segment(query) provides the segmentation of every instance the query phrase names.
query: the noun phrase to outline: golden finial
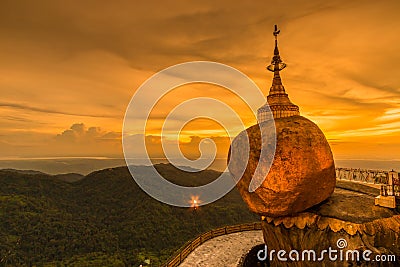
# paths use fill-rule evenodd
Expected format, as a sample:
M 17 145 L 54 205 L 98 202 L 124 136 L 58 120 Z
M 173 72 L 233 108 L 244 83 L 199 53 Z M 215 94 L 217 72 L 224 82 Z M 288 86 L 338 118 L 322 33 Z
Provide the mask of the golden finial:
M 275 37 L 275 45 L 274 54 L 273 58 L 271 62 L 271 65 L 267 66 L 267 69 L 272 72 L 279 71 L 285 68 L 286 66 L 286 65 L 281 59 L 279 53 L 277 37 L 279 35 L 280 31 L 279 29 L 278 31 L 278 26 L 276 25 L 274 25 L 274 30 L 273 34 Z

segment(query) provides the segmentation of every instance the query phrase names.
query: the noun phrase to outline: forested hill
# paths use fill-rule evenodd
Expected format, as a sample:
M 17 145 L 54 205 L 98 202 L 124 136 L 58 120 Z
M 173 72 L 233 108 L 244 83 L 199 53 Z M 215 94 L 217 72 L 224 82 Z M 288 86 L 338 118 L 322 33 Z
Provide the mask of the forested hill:
M 38 265 L 61 266 L 137 266 L 144 263 L 145 258 L 150 258 L 153 266 L 157 266 L 188 240 L 203 232 L 217 227 L 245 222 L 257 221 L 258 217 L 249 212 L 236 189 L 233 190 L 223 198 L 209 205 L 196 209 L 171 207 L 154 200 L 141 190 L 131 177 L 126 166 L 94 172 L 75 182 L 68 182 L 43 173 L 0 170 L 0 266 Z M 191 175 L 166 164 L 155 165 L 158 171 L 176 183 L 184 185 L 204 184 L 220 176 L 219 172 L 208 170 Z

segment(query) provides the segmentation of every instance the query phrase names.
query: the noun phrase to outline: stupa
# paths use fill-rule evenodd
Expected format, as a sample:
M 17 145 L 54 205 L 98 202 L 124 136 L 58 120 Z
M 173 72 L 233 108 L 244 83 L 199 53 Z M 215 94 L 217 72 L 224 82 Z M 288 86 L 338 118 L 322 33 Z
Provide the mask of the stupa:
M 277 36 L 280 32 L 275 25 L 275 42 L 274 55 L 271 62 L 267 69 L 274 72 L 274 76 L 266 104 L 259 109 L 257 115 L 258 123 L 240 133 L 231 144 L 231 152 L 228 159 L 229 170 L 234 179 L 238 180 L 237 185 L 242 197 L 252 212 L 271 217 L 290 215 L 303 211 L 325 200 L 333 193 L 335 185 L 335 169 L 333 157 L 330 147 L 323 133 L 316 124 L 300 115 L 298 107 L 290 101 L 281 80 L 280 71 L 286 67 L 281 58 L 279 53 Z M 250 187 L 252 180 L 260 181 L 260 185 L 253 193 Z M 273 151 L 273 144 L 276 144 L 275 155 Z M 255 172 L 258 164 L 261 171 Z M 267 145 L 261 146 L 263 140 Z M 248 161 L 244 162 L 248 155 Z
M 277 36 L 280 32 L 275 24 L 275 30 L 273 33 L 275 37 L 275 44 L 274 55 L 272 59 L 271 64 L 266 68 L 270 71 L 274 73 L 272 84 L 267 99 L 267 104 L 263 106 L 258 109 L 257 118 L 259 123 L 266 121 L 270 118 L 270 110 L 272 113 L 274 118 L 280 118 L 293 116 L 300 115 L 299 111 L 299 107 L 291 102 L 286 92 L 281 79 L 280 75 L 280 71 L 284 69 L 286 65 L 282 60 L 279 53 Z

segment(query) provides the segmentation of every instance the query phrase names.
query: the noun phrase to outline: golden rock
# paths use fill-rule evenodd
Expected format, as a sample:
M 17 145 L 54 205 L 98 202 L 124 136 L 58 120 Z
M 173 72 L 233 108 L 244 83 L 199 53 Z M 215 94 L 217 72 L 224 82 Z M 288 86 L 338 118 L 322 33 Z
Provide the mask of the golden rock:
M 273 123 L 264 122 L 249 128 L 237 136 L 231 145 L 232 155 L 228 160 L 230 171 L 234 178 L 238 180 L 237 187 L 243 199 L 252 211 L 261 215 L 274 217 L 294 214 L 305 210 L 325 200 L 333 193 L 336 181 L 334 161 L 330 147 L 324 135 L 317 125 L 302 116 L 292 116 L 275 119 L 276 137 L 276 150 L 274 155 L 264 150 L 265 156 L 260 159 L 261 149 L 272 150 L 271 143 L 262 148 L 262 138 L 271 139 L 273 134 Z M 253 192 L 248 191 L 252 179 L 261 180 L 261 185 Z M 249 151 L 249 156 L 246 168 L 242 176 L 238 177 L 243 161 Z M 246 133 L 249 139 L 249 150 L 241 149 L 247 145 Z M 258 164 L 260 164 L 262 172 L 255 173 Z

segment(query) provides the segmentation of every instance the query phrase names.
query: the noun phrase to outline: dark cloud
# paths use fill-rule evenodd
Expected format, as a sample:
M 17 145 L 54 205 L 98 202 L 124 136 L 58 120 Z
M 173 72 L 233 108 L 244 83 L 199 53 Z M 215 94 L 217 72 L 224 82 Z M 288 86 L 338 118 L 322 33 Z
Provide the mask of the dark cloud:
M 125 2 L 123 6 L 88 1 L 84 3 L 63 2 L 62 4 L 51 1 L 41 1 L 40 5 L 30 2 L 11 2 L 4 3 L 0 13 L 0 28 L 6 38 L 27 39 L 39 46 L 47 47 L 57 51 L 66 57 L 72 53 L 89 50 L 104 50 L 128 60 L 133 67 L 141 69 L 145 68 L 153 70 L 157 67 L 187 58 L 202 60 L 219 60 L 225 62 L 231 62 L 232 57 L 240 57 L 242 52 L 249 51 L 264 45 L 257 42 L 260 35 L 269 34 L 272 23 L 281 22 L 288 23 L 293 20 L 339 6 L 343 7 L 345 1 L 325 2 L 327 1 L 291 1 L 284 3 L 269 1 L 254 1 L 250 3 L 233 3 L 229 1 L 216 2 L 203 0 L 201 4 L 173 1 L 166 7 L 152 1 L 139 4 L 135 2 Z M 247 47 L 241 51 L 238 46 Z
M 0 102 L 0 107 L 5 107 L 17 109 L 25 110 L 43 113 L 52 114 L 70 115 L 75 116 L 94 117 L 98 117 L 102 118 L 106 117 L 111 118 L 116 118 L 116 116 L 112 116 L 105 114 L 88 114 L 76 112 L 61 111 L 48 109 L 44 108 L 33 107 L 28 105 L 15 103 Z
M 21 117 L 13 116 L 0 116 L 0 117 L 10 121 L 21 122 L 25 123 L 26 122 L 32 122 L 32 120 L 29 120 Z

